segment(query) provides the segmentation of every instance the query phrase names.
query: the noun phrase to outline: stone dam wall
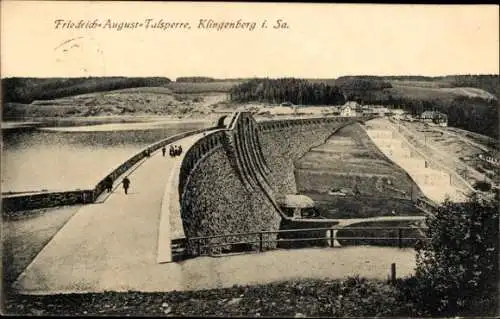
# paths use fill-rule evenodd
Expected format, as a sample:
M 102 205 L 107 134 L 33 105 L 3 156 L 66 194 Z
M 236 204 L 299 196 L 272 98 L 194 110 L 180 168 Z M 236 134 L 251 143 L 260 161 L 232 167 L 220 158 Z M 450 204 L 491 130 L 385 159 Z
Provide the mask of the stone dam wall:
M 269 178 L 270 186 L 277 192 L 283 194 L 297 194 L 297 188 L 294 171 L 294 163 L 312 148 L 319 145 L 323 144 L 327 138 L 340 128 L 354 122 L 352 118 L 342 117 L 344 118 L 304 119 L 281 121 L 272 121 L 259 123 L 259 127 L 261 132 L 262 151 L 272 173 Z
M 317 118 L 297 119 L 256 122 L 250 113 L 238 112 L 226 120 L 225 128 L 204 136 L 187 151 L 181 167 L 179 182 L 179 193 L 181 212 L 185 236 L 189 239 L 187 243 L 187 251 L 193 253 L 198 250 L 196 238 L 216 236 L 205 240 L 201 245 L 209 243 L 219 245 L 213 251 L 220 252 L 229 247 L 223 244 L 230 242 L 255 241 L 252 246 L 258 245 L 258 234 L 237 235 L 232 238 L 222 238 L 217 236 L 229 234 L 279 230 L 283 219 L 291 219 L 283 213 L 276 200 L 283 195 L 297 193 L 293 163 L 311 148 L 322 143 L 337 129 L 361 119 L 357 118 Z M 277 234 L 266 233 L 263 247 L 273 248 L 277 246 Z

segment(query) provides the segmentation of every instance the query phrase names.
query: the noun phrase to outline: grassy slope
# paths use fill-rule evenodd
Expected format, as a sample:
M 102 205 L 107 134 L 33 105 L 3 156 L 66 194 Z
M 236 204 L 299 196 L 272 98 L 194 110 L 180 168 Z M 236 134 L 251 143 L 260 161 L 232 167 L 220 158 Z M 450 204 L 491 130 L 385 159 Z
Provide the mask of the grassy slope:
M 66 117 L 82 117 L 116 115 L 156 115 L 185 117 L 194 113 L 203 114 L 211 113 L 211 107 L 215 107 L 226 99 L 225 93 L 175 93 L 179 88 L 174 86 L 173 88 L 159 87 L 152 87 L 134 88 L 102 92 L 89 93 L 51 100 L 37 100 L 30 104 L 10 103 L 4 103 L 3 114 L 4 120 L 14 120 L 31 118 Z M 186 92 L 187 88 L 182 88 L 182 92 Z

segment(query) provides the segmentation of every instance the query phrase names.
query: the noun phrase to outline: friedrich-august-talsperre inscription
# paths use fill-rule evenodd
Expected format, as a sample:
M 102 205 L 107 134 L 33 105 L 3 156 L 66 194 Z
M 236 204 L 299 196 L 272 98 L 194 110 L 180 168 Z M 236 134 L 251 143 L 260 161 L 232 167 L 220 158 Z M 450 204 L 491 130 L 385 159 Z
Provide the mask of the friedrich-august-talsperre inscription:
M 227 31 L 252 31 L 262 29 L 286 30 L 290 28 L 290 24 L 283 19 L 264 19 L 257 21 L 251 21 L 243 19 L 236 19 L 222 20 L 207 18 L 202 18 L 191 21 L 173 21 L 163 18 L 147 18 L 134 21 L 123 21 L 111 19 L 62 19 L 54 19 L 54 29 L 58 30 L 79 29 L 95 30 L 100 29 L 118 31 L 134 30 L 138 29 L 162 31 L 183 30 Z

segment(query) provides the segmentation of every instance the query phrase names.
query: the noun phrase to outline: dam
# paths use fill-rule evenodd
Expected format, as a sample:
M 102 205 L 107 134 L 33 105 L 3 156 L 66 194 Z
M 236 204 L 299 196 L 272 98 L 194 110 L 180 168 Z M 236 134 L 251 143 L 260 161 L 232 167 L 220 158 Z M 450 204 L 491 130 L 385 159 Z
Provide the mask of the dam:
M 331 187 L 356 189 L 368 202 L 384 195 L 396 203 L 402 202 L 407 207 L 420 207 L 424 203 L 432 203 L 408 174 L 375 145 L 364 127 L 364 123 L 372 118 L 352 117 L 319 117 L 272 120 L 256 120 L 250 112 L 237 112 L 230 116 L 221 117 L 212 127 L 168 138 L 146 148 L 153 154 L 149 157 L 140 152 L 109 174 L 115 183 L 115 189 L 110 195 L 104 192 L 103 182 L 99 182 L 93 190 L 83 190 L 79 193 L 56 194 L 63 204 L 86 202 L 35 257 L 13 284 L 15 290 L 25 293 L 120 290 L 134 290 L 155 291 L 183 289 L 192 285 L 181 279 L 192 275 L 203 286 L 199 272 L 210 271 L 204 268 L 196 268 L 196 259 L 207 261 L 201 257 L 179 263 L 173 262 L 175 243 L 183 242 L 184 255 L 198 256 L 199 248 L 193 238 L 210 237 L 214 253 L 220 253 L 236 240 L 246 242 L 250 247 L 268 250 L 279 248 L 278 232 L 284 229 L 303 228 L 318 228 L 318 233 L 333 225 L 345 225 L 371 221 L 371 218 L 307 218 L 286 208 L 287 199 L 300 198 L 308 189 L 320 194 L 328 193 Z M 51 203 L 54 195 L 38 194 L 35 201 L 32 196 L 17 196 L 6 204 L 13 210 L 27 202 L 32 206 Z M 160 156 L 159 148 L 173 144 L 181 145 L 185 151 L 181 156 L 171 159 Z M 132 185 L 129 196 L 116 187 L 124 176 L 131 176 Z M 423 219 L 423 212 L 419 211 L 420 216 L 395 216 L 395 220 L 419 221 Z M 321 152 L 331 154 L 324 164 L 316 155 Z M 254 242 L 255 234 L 265 232 L 266 236 L 260 243 Z M 331 145 L 342 145 L 346 148 L 339 154 Z M 341 158 L 346 167 L 339 167 L 335 161 Z M 377 166 L 377 172 L 369 169 L 374 162 Z M 376 216 L 374 221 L 392 218 Z M 326 175 L 331 179 L 329 183 L 320 177 Z M 320 172 L 312 170 L 315 165 Z

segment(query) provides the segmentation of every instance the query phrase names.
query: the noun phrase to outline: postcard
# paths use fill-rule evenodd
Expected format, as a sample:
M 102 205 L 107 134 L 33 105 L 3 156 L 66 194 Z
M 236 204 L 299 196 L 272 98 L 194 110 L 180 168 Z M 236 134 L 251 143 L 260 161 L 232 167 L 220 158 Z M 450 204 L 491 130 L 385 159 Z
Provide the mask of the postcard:
M 498 313 L 499 87 L 499 26 L 498 5 L 420 5 L 293 3 L 96 1 L 1 1 L 2 156 L 1 160 L 2 238 L 2 313 L 6 315 L 112 316 L 319 317 L 495 317 Z

